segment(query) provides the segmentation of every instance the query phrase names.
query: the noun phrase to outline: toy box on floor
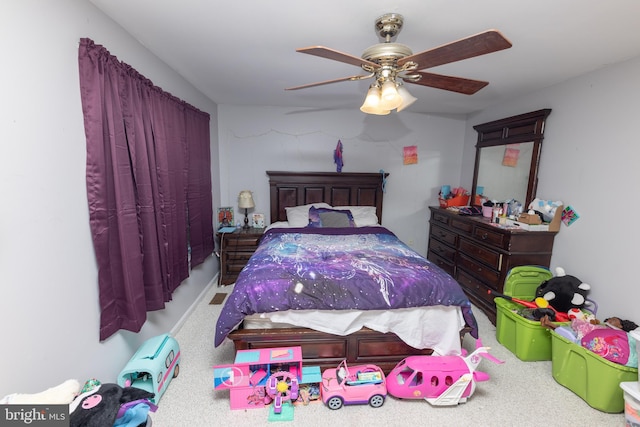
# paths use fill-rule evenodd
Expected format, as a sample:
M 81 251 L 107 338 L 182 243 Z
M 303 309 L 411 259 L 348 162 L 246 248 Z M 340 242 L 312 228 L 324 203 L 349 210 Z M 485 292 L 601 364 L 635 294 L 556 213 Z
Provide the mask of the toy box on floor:
M 503 345 L 520 359 L 524 361 L 532 361 L 551 360 L 551 338 L 548 329 L 541 326 L 539 321 L 530 320 L 523 317 L 516 312 L 522 308 L 521 304 L 502 298 L 495 298 L 497 311 L 496 324 L 496 337 L 499 343 Z M 552 277 L 552 273 L 544 267 L 530 266 L 522 266 L 511 269 L 504 284 L 504 294 L 516 298 L 527 301 L 534 299 L 537 287 L 542 283 Z
M 571 341 L 555 332 L 550 332 L 552 348 L 552 377 L 560 384 L 572 391 L 584 400 L 592 407 L 601 411 L 611 413 L 621 413 L 624 408 L 623 392 L 619 385 L 621 382 L 638 381 L 638 368 L 633 368 L 608 361 L 585 348 Z
M 625 426 L 634 427 L 640 426 L 640 387 L 638 382 L 621 382 L 620 386 L 624 392 L 625 406 L 624 413 L 625 411 Z
M 495 298 L 497 308 L 496 333 L 498 341 L 524 361 L 551 360 L 551 344 L 549 332 L 540 323 L 540 319 L 545 316 L 555 322 L 568 322 L 572 316 L 577 317 L 589 314 L 595 315 L 597 306 L 593 301 L 587 299 L 586 296 L 591 287 L 576 277 L 565 274 L 564 269 L 558 267 L 554 277 L 546 267 L 532 266 L 518 266 L 510 270 L 505 281 L 504 294 L 494 293 L 501 298 Z
M 640 356 L 640 328 L 637 328 L 637 329 L 630 331 L 629 334 L 632 339 L 635 340 L 636 350 L 636 354 Z M 638 387 L 640 390 L 640 376 L 638 379 Z

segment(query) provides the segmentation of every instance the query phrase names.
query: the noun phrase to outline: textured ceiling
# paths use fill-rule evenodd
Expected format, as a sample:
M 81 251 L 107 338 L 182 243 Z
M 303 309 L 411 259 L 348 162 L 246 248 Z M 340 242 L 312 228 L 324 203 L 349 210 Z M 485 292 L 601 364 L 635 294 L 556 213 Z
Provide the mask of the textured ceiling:
M 488 86 L 472 96 L 414 85 L 406 85 L 418 101 L 406 111 L 447 114 L 467 114 L 522 94 L 555 84 L 596 69 L 640 55 L 640 0 L 538 0 L 534 1 L 494 0 L 395 0 L 325 0 L 318 2 L 295 0 L 250 0 L 242 2 L 225 2 L 208 0 L 89 0 L 217 104 L 284 106 L 315 110 L 357 108 L 361 105 L 371 80 L 343 82 L 295 91 L 284 91 L 286 87 L 361 74 L 359 67 L 295 52 L 295 48 L 320 45 L 358 56 L 368 47 L 381 41 L 374 27 L 375 19 L 388 11 L 404 15 L 404 27 L 395 40 L 410 47 L 416 53 L 490 29 L 498 29 L 514 46 L 510 49 L 425 70 L 437 73 L 489 81 Z

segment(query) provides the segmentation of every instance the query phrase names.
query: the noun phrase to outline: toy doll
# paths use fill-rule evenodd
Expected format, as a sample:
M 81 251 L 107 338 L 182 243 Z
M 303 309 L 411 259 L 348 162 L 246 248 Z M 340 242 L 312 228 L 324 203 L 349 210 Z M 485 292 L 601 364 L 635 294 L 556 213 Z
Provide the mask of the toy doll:
M 541 326 L 553 330 L 560 335 L 593 352 L 610 361 L 634 368 L 638 368 L 638 358 L 635 339 L 628 333 L 639 327 L 632 321 L 613 317 L 605 319 L 603 325 L 597 318 L 575 318 L 571 320 L 571 326 L 562 326 L 553 324 L 547 315 L 540 319 Z

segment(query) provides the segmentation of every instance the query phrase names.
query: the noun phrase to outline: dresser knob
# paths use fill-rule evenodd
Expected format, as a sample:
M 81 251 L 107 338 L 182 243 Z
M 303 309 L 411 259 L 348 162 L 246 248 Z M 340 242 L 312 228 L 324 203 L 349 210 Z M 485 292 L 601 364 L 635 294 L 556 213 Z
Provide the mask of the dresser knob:
M 481 236 L 482 240 L 486 240 L 488 238 L 488 234 L 486 233 L 485 233 Z

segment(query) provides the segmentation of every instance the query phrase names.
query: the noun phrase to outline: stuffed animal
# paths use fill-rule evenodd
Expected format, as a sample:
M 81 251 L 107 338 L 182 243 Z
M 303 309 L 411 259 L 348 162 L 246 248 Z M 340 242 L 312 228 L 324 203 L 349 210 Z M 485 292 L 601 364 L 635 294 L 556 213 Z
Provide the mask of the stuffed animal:
M 544 298 L 556 311 L 565 313 L 574 308 L 583 308 L 587 302 L 586 296 L 591 287 L 589 284 L 584 283 L 579 279 L 574 276 L 566 275 L 565 270 L 559 267 L 556 270 L 556 275 L 552 278 L 544 282 L 537 288 L 535 296 Z
M 74 379 L 70 379 L 56 386 L 41 392 L 32 394 L 22 394 L 16 393 L 6 396 L 0 400 L 0 404 L 70 404 L 80 392 L 80 383 Z
M 135 387 L 124 387 L 111 383 L 106 383 L 95 385 L 87 391 L 77 397 L 70 406 L 70 427 L 102 427 L 118 425 L 137 426 L 146 426 L 149 411 L 154 412 L 157 408 L 149 399 L 153 398 L 154 394 Z
M 596 324 L 600 323 L 596 318 L 594 314 L 589 311 L 582 310 L 577 308 L 571 308 L 567 313 L 569 319 L 572 320 L 576 319 L 588 322 L 592 324 Z

